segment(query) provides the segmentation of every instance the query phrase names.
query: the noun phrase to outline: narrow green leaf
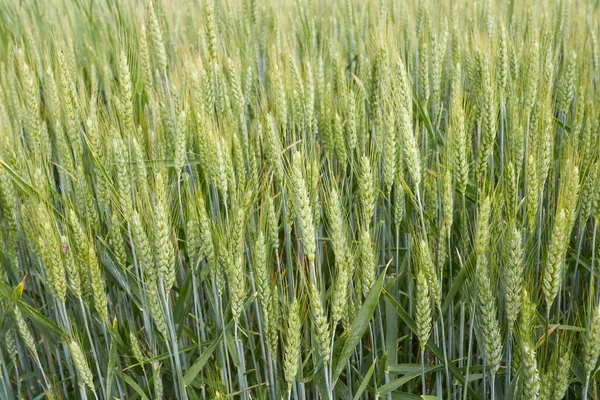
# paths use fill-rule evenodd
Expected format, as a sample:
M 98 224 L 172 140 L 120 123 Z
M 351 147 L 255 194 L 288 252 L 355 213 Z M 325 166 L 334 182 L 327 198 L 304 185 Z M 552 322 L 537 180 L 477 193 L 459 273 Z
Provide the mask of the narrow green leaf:
M 378 359 L 375 359 L 363 379 L 361 383 L 354 396 L 353 400 L 359 400 L 362 394 L 365 390 L 366 389 L 371 378 L 373 374 L 377 360 Z
M 19 304 L 29 316 L 34 324 L 47 328 L 59 335 L 66 340 L 69 336 L 53 322 L 42 314 L 33 308 L 25 303 L 21 302 Z
M 106 387 L 106 392 L 109 397 L 111 396 L 112 386 L 113 381 L 115 373 L 115 369 L 117 358 L 118 360 L 117 346 L 115 341 L 111 341 L 110 348 L 108 364 L 107 370 Z
M 333 387 L 337 383 L 339 376 L 346 366 L 348 361 L 357 345 L 367 329 L 372 316 L 378 302 L 387 268 L 379 277 L 371 289 L 361 308 L 353 321 L 341 352 L 336 364 L 333 374 L 332 381 Z
M 416 324 L 407 312 L 403 308 L 387 291 L 383 291 L 387 300 L 391 303 L 398 314 L 405 324 L 416 334 Z M 431 339 L 427 342 L 427 346 L 439 361 L 443 364 L 444 362 L 444 356 L 442 351 Z M 448 368 L 451 374 L 458 380 L 460 384 L 465 385 L 465 379 L 458 368 L 451 362 L 448 363 Z M 466 384 L 466 387 L 470 394 L 472 399 L 481 400 L 480 395 L 475 390 Z
M 388 370 L 389 374 L 405 375 L 409 374 L 420 373 L 422 368 L 422 364 L 398 364 L 396 365 L 391 365 Z M 426 372 L 431 372 L 437 370 L 442 370 L 444 366 L 439 365 L 435 366 L 427 366 L 425 369 Z
M 142 399 L 149 400 L 148 396 L 145 394 L 143 389 L 130 377 L 129 376 L 118 369 L 114 369 L 121 379 L 122 379 L 130 386 L 133 388 L 133 389 Z
M 189 386 L 194 379 L 202 369 L 212 354 L 219 344 L 223 336 L 222 332 L 218 339 L 213 342 L 200 356 L 196 361 L 190 368 L 184 376 L 183 380 L 185 386 Z
M 391 396 L 393 400 L 419 400 L 422 398 L 418 395 L 412 394 L 413 393 L 401 392 L 396 391 L 391 393 Z
M 377 393 L 378 396 L 383 396 L 402 386 L 408 382 L 420 376 L 420 372 L 416 373 L 410 374 L 394 380 L 378 388 Z

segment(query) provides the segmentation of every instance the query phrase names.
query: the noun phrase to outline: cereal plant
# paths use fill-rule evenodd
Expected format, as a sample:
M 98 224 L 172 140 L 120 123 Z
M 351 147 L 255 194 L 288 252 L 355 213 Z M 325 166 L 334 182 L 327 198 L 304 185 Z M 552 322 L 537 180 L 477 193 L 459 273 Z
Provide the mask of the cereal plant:
M 523 1 L 267 0 L 0 0 L 0 399 L 310 399 L 547 400 L 599 398 L 600 314 L 600 4 L 584 0 Z

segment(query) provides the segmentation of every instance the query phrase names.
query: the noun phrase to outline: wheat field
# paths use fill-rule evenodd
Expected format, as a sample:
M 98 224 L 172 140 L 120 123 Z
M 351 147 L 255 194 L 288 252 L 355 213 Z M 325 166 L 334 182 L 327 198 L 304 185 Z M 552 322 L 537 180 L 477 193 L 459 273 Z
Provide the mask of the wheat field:
M 587 0 L 517 1 L 423 0 L 279 0 L 0 0 L 0 399 L 324 399 L 525 400 L 598 399 L 600 340 L 600 86 L 600 2 Z

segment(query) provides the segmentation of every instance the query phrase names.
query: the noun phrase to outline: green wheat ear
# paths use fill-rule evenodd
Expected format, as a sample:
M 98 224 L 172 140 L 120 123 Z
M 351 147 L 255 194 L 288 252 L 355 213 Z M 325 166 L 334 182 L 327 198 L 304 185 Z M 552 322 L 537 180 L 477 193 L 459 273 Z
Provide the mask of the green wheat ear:
M 5 1 L 0 15 L 0 163 L 0 335 L 0 398 L 163 399 L 313 399 L 421 396 L 445 399 L 588 399 L 595 394 L 600 352 L 600 255 L 599 9 L 582 0 L 550 2 L 394 1 L 237 1 L 193 0 L 94 2 L 93 9 L 58 0 L 40 2 Z
M 301 332 L 302 324 L 300 312 L 300 306 L 297 299 L 295 299 L 289 307 L 287 318 L 288 319 L 287 330 L 287 335 L 285 351 L 284 366 L 284 372 L 286 381 L 288 385 L 288 393 L 297 373 L 300 360 L 301 344 Z
M 81 348 L 79 344 L 74 340 L 72 340 L 69 346 L 73 363 L 74 363 L 80 380 L 81 380 L 80 385 L 84 385 L 94 392 L 95 389 L 93 379 L 93 375 L 88 363 L 86 357 Z

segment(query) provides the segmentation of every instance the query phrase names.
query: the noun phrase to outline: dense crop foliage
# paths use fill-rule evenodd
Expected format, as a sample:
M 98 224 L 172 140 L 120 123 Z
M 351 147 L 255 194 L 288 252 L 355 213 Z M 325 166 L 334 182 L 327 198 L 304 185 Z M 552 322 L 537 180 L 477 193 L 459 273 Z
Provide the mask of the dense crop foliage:
M 487 399 L 598 399 L 600 336 L 600 172 L 599 4 L 582 0 L 526 1 L 280 1 L 232 0 L 28 1 L 0 0 L 0 398 L 193 399 L 317 399 Z

